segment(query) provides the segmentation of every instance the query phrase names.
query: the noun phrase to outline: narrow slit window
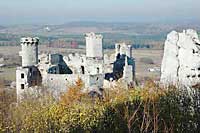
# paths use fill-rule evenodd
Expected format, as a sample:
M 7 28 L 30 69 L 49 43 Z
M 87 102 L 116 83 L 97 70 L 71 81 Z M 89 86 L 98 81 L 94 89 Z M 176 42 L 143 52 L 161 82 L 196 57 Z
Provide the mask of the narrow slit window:
M 100 72 L 99 66 L 97 69 L 97 74 L 101 73 Z
M 82 74 L 85 74 L 85 71 L 84 66 L 81 66 L 81 70 Z
M 21 84 L 21 89 L 24 89 L 25 88 L 24 84 Z

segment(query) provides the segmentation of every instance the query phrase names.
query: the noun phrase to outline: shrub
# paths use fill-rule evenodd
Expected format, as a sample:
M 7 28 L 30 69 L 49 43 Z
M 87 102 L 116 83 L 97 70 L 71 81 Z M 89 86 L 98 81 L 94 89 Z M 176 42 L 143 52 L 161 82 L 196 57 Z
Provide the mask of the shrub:
M 74 86 L 72 86 L 66 94 L 62 95 L 59 101 L 55 101 L 49 94 L 47 95 L 42 94 L 40 98 L 32 98 L 25 100 L 17 106 L 12 108 L 11 116 L 7 125 L 1 126 L 0 130 L 11 132 L 198 132 L 200 116 L 199 117 L 200 112 L 199 99 L 200 101 L 199 89 L 194 89 L 191 91 L 184 89 L 180 89 L 173 86 L 167 88 L 162 88 L 151 81 L 148 81 L 142 88 L 140 87 L 133 88 L 128 90 L 119 85 L 113 90 L 109 90 L 105 91 L 103 100 L 96 99 L 92 99 L 84 93 L 81 90 L 83 84 L 81 80 L 78 80 Z
M 9 118 L 10 120 L 11 115 L 12 107 L 13 106 L 12 103 L 16 102 L 16 97 L 15 93 L 16 94 L 15 90 L 13 90 L 6 88 L 5 83 L 5 81 L 4 80 L 0 80 L 0 131 L 5 131 L 7 129 L 7 125 L 11 124 L 10 123 Z

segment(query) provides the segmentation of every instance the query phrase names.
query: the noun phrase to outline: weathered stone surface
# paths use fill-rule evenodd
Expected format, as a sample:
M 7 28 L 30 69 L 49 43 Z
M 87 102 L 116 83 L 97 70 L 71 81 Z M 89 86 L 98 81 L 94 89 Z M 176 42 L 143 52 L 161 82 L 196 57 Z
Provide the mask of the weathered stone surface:
M 181 85 L 190 86 L 194 85 L 200 82 L 200 41 L 199 41 L 197 32 L 191 29 L 189 29 L 185 31 L 185 30 L 181 33 L 174 31 L 168 34 L 167 39 L 165 43 L 164 53 L 161 70 L 161 82 L 165 84 L 177 84 Z

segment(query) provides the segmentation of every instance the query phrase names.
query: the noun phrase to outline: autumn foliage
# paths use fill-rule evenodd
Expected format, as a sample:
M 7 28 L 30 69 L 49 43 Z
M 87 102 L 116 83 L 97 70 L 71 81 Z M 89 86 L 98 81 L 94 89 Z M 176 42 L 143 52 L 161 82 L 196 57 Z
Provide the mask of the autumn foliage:
M 82 89 L 84 84 L 83 85 L 83 81 L 79 78 L 78 79 L 75 84 L 76 85 L 74 85 L 70 87 L 69 88 L 67 92 L 65 92 L 62 96 L 61 94 L 60 103 L 62 105 L 68 106 L 67 105 L 69 106 L 71 104 L 69 103 L 78 102 L 82 99 L 81 98 L 83 95 Z
M 3 118 L 0 122 L 0 132 L 131 132 L 167 132 L 165 133 L 174 132 L 198 132 L 200 128 L 200 106 L 199 102 L 200 98 L 200 92 L 199 88 L 189 91 L 183 88 L 177 88 L 173 86 L 169 86 L 168 88 L 163 88 L 156 84 L 152 81 L 148 81 L 143 87 L 138 86 L 138 87 L 128 89 L 124 89 L 120 84 L 115 88 L 111 90 L 104 90 L 103 100 L 95 99 L 91 99 L 87 94 L 82 91 L 84 83 L 79 78 L 76 83 L 68 89 L 68 91 L 61 96 L 59 100 L 55 99 L 48 93 L 44 93 L 36 98 L 30 96 L 21 103 L 16 106 L 10 106 L 9 111 L 6 118 L 1 116 Z M 9 106 L 4 106 L 5 110 Z

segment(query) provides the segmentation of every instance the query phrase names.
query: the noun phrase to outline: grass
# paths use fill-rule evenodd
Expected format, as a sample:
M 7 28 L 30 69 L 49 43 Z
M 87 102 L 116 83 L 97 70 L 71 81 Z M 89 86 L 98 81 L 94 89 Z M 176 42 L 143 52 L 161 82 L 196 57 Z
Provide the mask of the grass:
M 9 81 L 15 81 L 16 79 L 16 67 L 2 67 L 4 68 L 0 68 L 0 79 L 3 79 Z

